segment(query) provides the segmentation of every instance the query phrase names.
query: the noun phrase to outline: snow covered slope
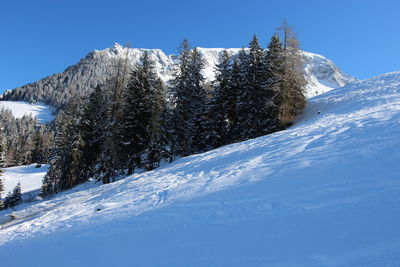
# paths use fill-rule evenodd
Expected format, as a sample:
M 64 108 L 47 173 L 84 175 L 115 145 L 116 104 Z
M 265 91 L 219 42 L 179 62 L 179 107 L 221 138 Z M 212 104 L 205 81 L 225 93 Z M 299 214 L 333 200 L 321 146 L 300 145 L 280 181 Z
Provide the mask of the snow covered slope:
M 51 110 L 48 106 L 41 104 L 32 104 L 27 102 L 17 101 L 0 101 L 0 109 L 3 108 L 9 109 L 13 113 L 14 117 L 18 118 L 22 118 L 25 115 L 29 115 L 33 117 L 36 117 L 40 123 L 45 123 L 50 122 L 55 118 L 52 114 Z
M 306 93 L 308 97 L 316 96 L 327 92 L 335 88 L 341 87 L 351 82 L 357 81 L 356 79 L 344 73 L 330 60 L 320 55 L 307 52 L 302 52 L 305 65 L 305 71 L 307 83 L 306 88 Z
M 148 49 L 124 48 L 117 43 L 113 47 L 102 50 L 96 50 L 90 53 L 77 64 L 66 69 L 63 73 L 59 73 L 45 78 L 39 81 L 22 86 L 9 91 L 4 94 L 4 99 L 11 100 L 24 100 L 30 102 L 34 101 L 39 102 L 44 102 L 52 105 L 56 108 L 62 107 L 62 102 L 64 102 L 72 96 L 82 97 L 99 84 L 104 84 L 106 80 L 113 76 L 115 68 L 127 55 L 132 67 L 146 50 L 155 62 L 157 75 L 166 83 L 171 78 L 176 69 L 176 55 L 167 55 L 159 49 Z M 307 87 L 307 96 L 311 97 L 341 86 L 355 80 L 354 78 L 341 72 L 339 68 L 330 61 L 322 56 L 306 52 L 303 52 L 305 67 L 306 78 L 309 83 Z M 205 60 L 205 67 L 203 71 L 206 82 L 211 82 L 214 78 L 215 67 L 222 48 L 198 48 Z M 232 55 L 236 54 L 241 50 L 237 48 L 231 48 L 227 51 Z
M 0 232 L 0 263 L 5 266 L 39 266 L 46 265 L 69 266 L 397 266 L 400 262 L 400 137 L 400 71 L 351 84 L 311 99 L 304 116 L 288 130 L 181 159 L 160 169 L 127 178 L 111 184 L 96 187 L 83 191 L 78 188 L 38 204 L 19 207 L 16 211 L 16 220 L 5 224 Z
M 5 172 L 1 178 L 3 181 L 5 189 L 4 192 L 8 192 L 12 191 L 15 186 L 20 182 L 21 184 L 21 189 L 22 193 L 34 191 L 39 190 L 41 187 L 42 181 L 49 167 L 45 165 L 39 168 L 35 168 L 36 164 L 30 164 L 32 165 L 9 167 L 10 168 L 5 168 Z

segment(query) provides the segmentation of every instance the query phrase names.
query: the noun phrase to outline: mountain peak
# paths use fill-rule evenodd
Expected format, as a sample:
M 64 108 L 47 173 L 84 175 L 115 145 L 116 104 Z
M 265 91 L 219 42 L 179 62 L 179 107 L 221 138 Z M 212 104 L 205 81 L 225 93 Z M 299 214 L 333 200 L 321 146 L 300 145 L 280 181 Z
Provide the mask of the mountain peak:
M 120 49 L 124 47 L 122 46 L 117 42 L 115 42 L 113 48 L 118 49 Z

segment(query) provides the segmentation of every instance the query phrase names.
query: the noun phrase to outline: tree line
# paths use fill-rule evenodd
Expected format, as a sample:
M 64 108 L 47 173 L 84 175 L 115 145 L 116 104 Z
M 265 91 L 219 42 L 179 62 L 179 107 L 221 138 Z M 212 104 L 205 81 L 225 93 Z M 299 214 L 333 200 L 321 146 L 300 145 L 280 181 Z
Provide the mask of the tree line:
M 55 135 L 50 158 L 50 168 L 43 181 L 42 190 L 43 196 L 59 192 L 70 188 L 89 179 L 95 179 L 104 183 L 113 182 L 118 175 L 132 174 L 136 168 L 151 170 L 159 166 L 162 161 L 172 162 L 176 158 L 207 151 L 225 145 L 257 137 L 287 128 L 302 111 L 307 103 L 304 93 L 305 82 L 301 57 L 299 53 L 298 42 L 290 28 L 284 24 L 281 29 L 283 33 L 282 41 L 277 34 L 271 38 L 267 49 L 262 48 L 256 36 L 252 38 L 248 48 L 243 48 L 237 55 L 231 55 L 226 51 L 221 52 L 216 70 L 216 77 L 211 89 L 205 87 L 202 71 L 204 67 L 204 60 L 196 48 L 191 49 L 187 40 L 181 44 L 178 69 L 172 79 L 165 85 L 155 74 L 154 63 L 145 51 L 133 70 L 129 69 L 128 56 L 120 60 L 116 67 L 116 75 L 105 83 L 96 87 L 86 99 L 71 99 L 63 110 L 59 114 L 55 122 Z
M 20 118 L 15 118 L 9 109 L 2 108 L 0 111 L 0 123 L 4 137 L 4 145 L 5 161 L 4 163 L 5 167 L 24 165 L 34 163 L 47 163 L 50 155 L 50 150 L 52 145 L 53 133 L 52 126 L 41 124 L 34 118 L 32 116 L 26 115 Z
M 15 118 L 9 109 L 2 108 L 0 111 L 0 210 L 6 208 L 12 207 L 18 204 L 22 201 L 21 186 L 18 182 L 17 186 L 3 198 L 2 197 L 4 190 L 4 185 L 1 177 L 4 172 L 4 168 L 7 167 L 23 165 L 34 163 L 40 164 L 48 162 L 52 145 L 53 133 L 52 126 L 40 124 L 37 119 L 25 114 L 22 118 Z
M 102 84 L 106 79 L 115 74 L 110 71 L 110 66 L 114 59 L 105 57 L 94 50 L 78 62 L 78 64 L 69 67 L 62 72 L 44 78 L 38 81 L 24 85 L 15 89 L 4 92 L 0 97 L 3 100 L 20 101 L 24 101 L 32 103 L 42 103 L 51 106 L 54 112 L 57 112 L 65 108 L 68 101 L 72 98 L 82 98 L 86 95 L 98 84 Z
M 3 201 L 2 195 L 4 188 L 3 180 L 1 178 L 4 172 L 4 167 L 6 166 L 5 139 L 2 129 L 0 129 L 0 210 L 12 207 L 22 202 L 21 184 L 19 183 L 15 186 L 12 192 L 8 192 Z

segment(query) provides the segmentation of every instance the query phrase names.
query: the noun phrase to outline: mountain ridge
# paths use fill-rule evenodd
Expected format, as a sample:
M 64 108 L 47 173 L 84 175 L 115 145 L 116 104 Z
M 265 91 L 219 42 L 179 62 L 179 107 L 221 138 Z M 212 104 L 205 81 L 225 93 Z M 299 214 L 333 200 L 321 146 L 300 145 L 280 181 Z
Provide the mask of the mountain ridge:
M 160 49 L 130 48 L 125 48 L 117 43 L 112 47 L 101 50 L 94 50 L 81 59 L 77 64 L 67 67 L 64 72 L 57 73 L 46 77 L 38 81 L 27 84 L 5 92 L 2 96 L 2 100 L 21 100 L 33 103 L 42 102 L 59 110 L 63 105 L 71 96 L 84 97 L 95 87 L 99 84 L 103 84 L 115 74 L 114 68 L 123 57 L 128 53 L 129 62 L 131 67 L 137 62 L 144 51 L 148 51 L 150 56 L 155 62 L 155 69 L 158 76 L 165 82 L 172 78 L 173 74 L 176 70 L 177 56 L 173 54 L 167 55 Z M 356 79 L 344 73 L 331 61 L 320 55 L 302 51 L 305 64 L 305 72 L 308 83 L 306 90 L 307 96 L 310 97 L 323 93 L 356 80 Z M 205 67 L 203 70 L 203 74 L 207 83 L 213 81 L 215 68 L 219 53 L 225 48 L 202 48 L 197 48 L 205 60 Z M 240 48 L 228 48 L 227 50 L 232 56 L 240 51 Z

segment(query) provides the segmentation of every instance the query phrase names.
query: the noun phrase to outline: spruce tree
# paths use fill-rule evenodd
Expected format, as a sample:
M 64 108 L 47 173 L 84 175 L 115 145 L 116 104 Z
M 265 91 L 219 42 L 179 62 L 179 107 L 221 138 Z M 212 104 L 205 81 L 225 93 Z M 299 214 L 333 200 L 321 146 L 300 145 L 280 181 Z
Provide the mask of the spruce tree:
M 0 210 L 4 208 L 4 203 L 2 199 L 2 194 L 4 190 L 4 186 L 2 177 L 4 172 L 5 162 L 5 149 L 4 151 L 5 146 L 5 142 L 3 133 L 3 129 L 4 128 L 0 127 Z
M 79 104 L 75 100 L 71 100 L 64 111 L 60 112 L 56 120 L 56 134 L 52 148 L 52 152 L 49 169 L 43 180 L 41 194 L 43 196 L 60 192 L 60 191 L 68 189 L 77 184 L 78 178 L 73 174 L 71 174 L 71 164 L 73 161 L 73 148 L 79 132 L 78 124 L 79 114 Z
M 124 121 L 123 112 L 123 99 L 127 81 L 128 79 L 128 67 L 129 65 L 128 60 L 129 50 L 127 47 L 126 50 L 125 57 L 119 60 L 116 66 L 116 73 L 113 79 L 109 81 L 107 85 L 109 93 L 107 101 L 108 103 L 104 120 L 103 135 L 104 143 L 103 141 L 101 156 L 99 160 L 99 170 L 101 179 L 103 183 L 109 183 L 114 181 L 116 176 L 120 173 L 123 168 L 126 159 L 122 150 L 121 144 L 123 136 L 123 131 L 122 127 Z
M 79 126 L 75 127 L 74 139 L 71 145 L 71 149 L 69 157 L 70 159 L 68 173 L 69 171 L 68 178 L 69 183 L 68 188 L 71 188 L 81 183 L 86 181 L 87 177 L 86 178 L 85 168 L 83 168 L 84 162 L 84 155 L 85 141 L 83 140 L 82 133 L 79 128 Z
M 191 54 L 189 66 L 191 78 L 190 80 L 191 82 L 190 86 L 193 93 L 192 103 L 193 111 L 193 115 L 192 119 L 194 127 L 194 132 L 190 137 L 191 153 L 199 152 L 203 152 L 206 150 L 205 137 L 206 131 L 206 127 L 207 97 L 206 92 L 204 88 L 203 83 L 205 79 L 202 74 L 202 70 L 204 67 L 204 60 L 198 49 L 194 48 L 191 52 Z
M 144 160 L 146 168 L 150 170 L 160 165 L 160 161 L 167 156 L 166 151 L 167 139 L 166 134 L 163 130 L 163 125 L 167 109 L 167 105 L 165 92 L 165 88 L 163 83 L 158 77 L 154 93 L 151 99 L 151 104 L 153 111 L 152 118 L 150 122 L 149 129 L 150 134 L 149 139 L 145 153 L 146 156 Z
M 12 192 L 9 192 L 5 200 L 5 207 L 8 208 L 15 206 L 21 203 L 22 201 L 22 197 L 21 186 L 20 181 L 14 188 Z
M 230 74 L 228 90 L 224 100 L 224 109 L 226 113 L 227 119 L 227 131 L 228 129 L 227 138 L 227 143 L 231 143 L 239 141 L 243 138 L 241 133 L 242 129 L 240 126 L 241 116 L 240 111 L 245 111 L 239 104 L 240 98 L 240 94 L 242 90 L 244 75 L 243 68 L 241 63 L 240 56 L 234 59 L 232 66 L 232 69 Z M 245 53 L 243 49 L 240 53 Z
M 52 153 L 50 157 L 50 165 L 47 173 L 43 179 L 42 184 L 41 191 L 41 195 L 45 196 L 59 192 L 61 190 L 60 185 L 64 175 L 65 170 L 64 167 L 66 159 L 65 157 L 66 151 L 64 151 L 68 149 L 67 144 L 67 139 L 63 131 L 64 115 L 63 113 L 60 113 L 56 122 L 56 133 L 54 141 L 52 148 Z
M 175 159 L 176 154 L 174 152 L 174 143 L 175 141 L 174 136 L 175 132 L 174 127 L 174 112 L 173 108 L 168 105 L 168 103 L 166 103 L 165 107 L 162 113 L 160 123 L 160 141 L 161 149 L 160 153 L 161 159 L 165 159 L 170 161 L 168 162 L 173 162 Z
M 13 198 L 15 202 L 15 205 L 21 203 L 22 201 L 22 194 L 21 190 L 22 191 L 20 182 L 19 181 L 17 185 L 13 190 Z
M 270 42 L 268 46 L 268 50 L 266 56 L 267 64 L 267 68 L 268 86 L 273 94 L 271 99 L 272 103 L 270 112 L 272 120 L 272 126 L 271 131 L 275 131 L 282 128 L 282 119 L 283 111 L 286 107 L 287 103 L 285 103 L 285 100 L 288 96 L 287 88 L 284 85 L 285 70 L 285 66 L 284 61 L 285 61 L 283 47 L 278 35 L 273 35 Z
M 32 162 L 37 163 L 43 163 L 45 158 L 44 152 L 43 141 L 43 136 L 39 129 L 37 129 L 33 135 L 33 148 L 31 154 Z
M 104 133 L 105 127 L 104 120 L 106 116 L 106 98 L 105 93 L 99 84 L 90 94 L 83 111 L 82 119 L 80 124 L 81 136 L 83 143 L 82 167 L 86 180 L 97 173 L 96 166 L 100 156 L 101 158 L 102 145 L 104 141 Z
M 190 50 L 186 41 L 184 41 L 182 47 L 179 58 L 180 62 L 179 70 L 175 75 L 171 82 L 172 100 L 174 107 L 174 113 L 172 122 L 174 131 L 171 136 L 172 138 L 173 154 L 181 156 L 186 156 L 198 151 L 203 150 L 205 145 L 203 133 L 205 116 L 206 94 L 203 85 L 204 78 L 201 72 L 204 67 L 204 63 L 201 55 L 197 49 Z
M 213 81 L 214 92 L 213 97 L 209 101 L 208 108 L 206 134 L 207 132 L 206 140 L 207 148 L 211 149 L 219 147 L 225 144 L 228 139 L 228 111 L 232 106 L 230 102 L 231 95 L 230 80 L 231 71 L 230 58 L 228 52 L 224 49 L 219 56 L 218 63 L 216 66 L 216 75 L 214 83 Z M 233 109 L 236 110 L 236 96 L 233 105 Z
M 170 81 L 172 94 L 171 98 L 174 109 L 171 122 L 172 126 L 171 139 L 171 148 L 173 155 L 185 156 L 190 154 L 190 146 L 189 137 L 193 132 L 193 125 L 191 121 L 193 116 L 193 111 L 190 94 L 190 88 L 187 87 L 190 85 L 190 71 L 189 67 L 190 55 L 190 48 L 187 40 L 184 40 L 181 45 L 181 49 L 179 55 L 179 70 L 175 73 L 174 78 Z
M 135 67 L 131 74 L 125 93 L 123 106 L 124 108 L 123 116 L 124 120 L 122 127 L 122 140 L 121 144 L 123 156 L 127 159 L 128 174 L 133 173 L 135 167 L 144 167 L 142 157 L 145 151 L 148 153 L 157 153 L 157 142 L 160 125 L 160 119 L 164 105 L 164 99 L 163 84 L 157 77 L 154 71 L 154 63 L 150 58 L 147 52 L 144 52 L 139 62 Z M 153 159 L 151 159 L 149 164 L 152 164 Z
M 256 36 L 254 35 L 249 45 L 249 52 L 240 56 L 242 57 L 241 64 L 243 64 L 244 72 L 242 72 L 243 78 L 243 83 L 239 97 L 238 104 L 238 111 L 240 122 L 240 127 L 242 130 L 242 140 L 253 138 L 263 135 L 269 132 L 271 127 L 271 120 L 269 112 L 270 107 L 269 102 L 271 94 L 267 85 L 267 72 L 265 55 L 265 51 L 260 45 Z
M 251 101 L 251 89 L 249 86 L 248 71 L 250 64 L 250 59 L 247 51 L 243 47 L 237 55 L 238 68 L 237 72 L 238 75 L 235 80 L 238 91 L 238 95 L 236 101 L 237 126 L 238 134 L 236 141 L 242 141 L 248 139 L 248 134 L 244 131 L 246 131 L 251 130 L 250 111 L 252 108 L 250 107 Z M 244 127 L 248 128 L 245 130 Z

